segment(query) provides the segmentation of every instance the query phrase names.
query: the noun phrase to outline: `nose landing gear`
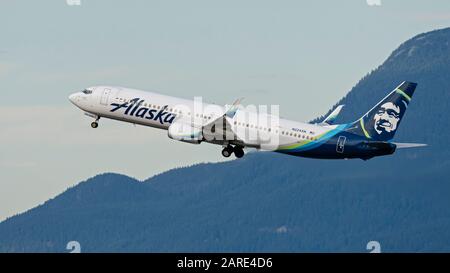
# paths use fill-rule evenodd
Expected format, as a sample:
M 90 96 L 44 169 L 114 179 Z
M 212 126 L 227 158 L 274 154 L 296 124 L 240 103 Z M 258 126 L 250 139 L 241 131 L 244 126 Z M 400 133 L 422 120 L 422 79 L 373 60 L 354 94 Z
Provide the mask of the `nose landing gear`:
M 95 121 L 91 123 L 91 127 L 95 129 L 96 128 L 97 128 L 99 124 L 98 123 L 98 122 L 100 118 L 101 117 L 97 117 Z
M 245 154 L 243 148 L 239 146 L 235 146 L 227 145 L 222 151 L 222 155 L 227 158 L 231 156 L 232 153 L 234 153 L 237 159 L 238 158 L 242 158 L 244 155 Z

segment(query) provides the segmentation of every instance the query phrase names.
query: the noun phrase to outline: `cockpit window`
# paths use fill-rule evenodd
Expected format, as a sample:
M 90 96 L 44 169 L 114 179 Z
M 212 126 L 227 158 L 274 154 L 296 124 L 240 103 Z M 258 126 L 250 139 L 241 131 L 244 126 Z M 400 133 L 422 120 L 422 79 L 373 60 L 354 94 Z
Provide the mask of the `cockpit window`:
M 92 92 L 92 90 L 91 90 L 86 89 L 82 91 L 82 93 L 87 94 L 91 94 Z

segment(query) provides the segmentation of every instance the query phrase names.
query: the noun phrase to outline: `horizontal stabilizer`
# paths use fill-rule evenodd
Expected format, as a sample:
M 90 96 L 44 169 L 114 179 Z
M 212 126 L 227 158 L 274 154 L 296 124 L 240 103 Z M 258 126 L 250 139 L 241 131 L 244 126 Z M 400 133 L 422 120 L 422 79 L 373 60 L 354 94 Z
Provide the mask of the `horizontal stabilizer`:
M 333 111 L 333 112 L 328 115 L 322 123 L 322 124 L 327 125 L 332 125 L 341 111 L 344 106 L 345 105 L 338 105 Z
M 414 143 L 392 143 L 395 144 L 397 149 L 408 148 L 412 148 L 428 146 L 428 144 Z

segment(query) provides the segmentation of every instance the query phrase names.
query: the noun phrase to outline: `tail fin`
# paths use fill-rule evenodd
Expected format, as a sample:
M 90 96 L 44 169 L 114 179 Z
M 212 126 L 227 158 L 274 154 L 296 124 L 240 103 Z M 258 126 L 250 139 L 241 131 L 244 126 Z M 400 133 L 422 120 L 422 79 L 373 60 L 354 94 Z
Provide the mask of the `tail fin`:
M 370 110 L 362 117 L 358 120 L 354 122 L 349 130 L 351 132 L 366 137 L 366 138 L 378 141 L 386 141 L 390 140 L 394 137 L 395 133 L 399 126 L 402 118 L 405 113 L 409 103 L 416 88 L 417 84 L 415 83 L 405 81 L 401 84 Z

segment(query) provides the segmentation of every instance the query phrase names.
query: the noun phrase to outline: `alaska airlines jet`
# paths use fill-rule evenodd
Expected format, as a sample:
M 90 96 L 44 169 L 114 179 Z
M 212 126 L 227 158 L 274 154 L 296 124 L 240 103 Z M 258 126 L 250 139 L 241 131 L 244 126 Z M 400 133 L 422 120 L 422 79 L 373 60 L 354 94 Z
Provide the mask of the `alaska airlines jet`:
M 169 138 L 195 144 L 205 142 L 223 146 L 222 155 L 227 158 L 233 153 L 238 159 L 243 156 L 246 147 L 272 151 L 297 156 L 325 159 L 340 159 L 359 158 L 365 160 L 375 157 L 393 154 L 396 149 L 425 146 L 425 144 L 391 142 L 407 109 L 417 85 L 416 83 L 403 82 L 358 120 L 345 124 L 333 125 L 334 121 L 343 106 L 339 106 L 320 124 L 303 123 L 279 118 L 274 115 L 243 109 L 238 99 L 232 106 L 224 107 L 213 104 L 200 104 L 195 101 L 177 98 L 155 93 L 113 86 L 94 86 L 68 96 L 69 100 L 89 116 L 96 120 L 90 124 L 92 128 L 97 128 L 100 118 L 106 118 L 167 130 Z

